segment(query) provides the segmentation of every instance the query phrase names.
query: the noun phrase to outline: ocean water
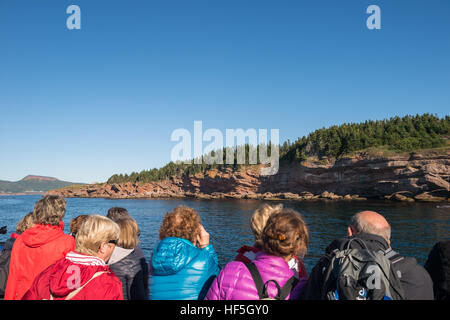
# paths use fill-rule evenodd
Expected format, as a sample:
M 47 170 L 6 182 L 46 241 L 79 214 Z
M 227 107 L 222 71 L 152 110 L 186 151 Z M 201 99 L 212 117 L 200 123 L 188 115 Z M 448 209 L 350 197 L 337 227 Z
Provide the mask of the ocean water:
M 350 217 L 355 213 L 362 210 L 374 210 L 384 215 L 392 226 L 392 247 L 405 256 L 413 256 L 423 265 L 429 252 L 437 241 L 450 239 L 450 204 L 422 203 L 405 203 L 358 201 L 350 202 L 329 202 L 317 201 L 313 202 L 275 201 L 269 203 L 282 203 L 286 207 L 293 208 L 301 212 L 308 225 L 310 236 L 308 251 L 304 261 L 309 272 L 332 240 L 346 235 L 346 230 Z M 81 214 L 96 214 L 105 215 L 110 207 L 118 206 L 126 208 L 138 223 L 141 231 L 140 244 L 148 261 L 151 257 L 152 251 L 158 242 L 158 230 L 165 213 L 180 205 L 186 205 L 197 210 L 206 229 L 211 234 L 211 241 L 218 255 L 219 262 L 222 266 L 235 257 L 237 249 L 243 244 L 252 245 L 253 237 L 249 226 L 252 213 L 264 201 L 256 200 L 205 200 L 183 199 L 172 200 L 151 199 L 127 200 L 68 198 L 65 219 L 65 232 L 69 233 L 69 224 L 71 219 Z M 0 226 L 7 225 L 8 233 L 0 236 L 0 242 L 5 241 L 14 230 L 17 223 L 22 217 L 33 209 L 34 204 L 42 196 L 0 196 Z

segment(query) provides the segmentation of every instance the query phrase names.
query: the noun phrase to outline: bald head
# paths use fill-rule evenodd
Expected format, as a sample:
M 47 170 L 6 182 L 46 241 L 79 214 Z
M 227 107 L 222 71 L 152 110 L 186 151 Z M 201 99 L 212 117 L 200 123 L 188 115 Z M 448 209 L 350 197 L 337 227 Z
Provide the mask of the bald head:
M 382 237 L 390 244 L 391 229 L 390 225 L 384 217 L 376 212 L 372 211 L 363 211 L 358 213 L 351 218 L 350 225 L 348 229 L 349 237 L 358 233 L 366 233 L 378 235 Z

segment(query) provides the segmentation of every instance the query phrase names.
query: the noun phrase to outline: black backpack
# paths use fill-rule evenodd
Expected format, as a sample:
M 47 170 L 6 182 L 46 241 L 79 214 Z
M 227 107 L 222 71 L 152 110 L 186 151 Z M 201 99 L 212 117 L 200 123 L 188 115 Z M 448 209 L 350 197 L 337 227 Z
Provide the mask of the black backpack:
M 335 249 L 332 253 L 328 255 L 329 263 L 328 267 L 323 270 L 324 279 L 321 298 L 325 300 L 404 300 L 404 294 L 400 280 L 401 274 L 396 272 L 393 268 L 394 264 L 404 258 L 390 248 L 385 251 L 377 251 L 369 250 L 363 239 L 353 238 L 342 244 L 339 249 Z M 351 249 L 350 244 L 354 241 L 360 243 L 362 249 Z
M 282 288 L 280 286 L 275 280 L 269 280 L 264 283 L 260 274 L 256 266 L 252 263 L 248 263 L 246 266 L 252 276 L 254 282 L 256 286 L 260 300 L 285 300 L 292 290 L 298 283 L 298 279 L 294 276 L 288 279 L 288 280 Z M 269 297 L 267 290 L 268 286 L 271 281 L 277 286 L 278 292 L 275 297 Z

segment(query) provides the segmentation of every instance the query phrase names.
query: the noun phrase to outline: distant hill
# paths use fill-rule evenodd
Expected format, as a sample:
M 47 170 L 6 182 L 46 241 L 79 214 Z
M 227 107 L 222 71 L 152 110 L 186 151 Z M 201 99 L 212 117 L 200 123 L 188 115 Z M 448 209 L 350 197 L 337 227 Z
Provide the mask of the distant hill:
M 41 176 L 33 175 L 28 175 L 22 179 L 15 182 L 0 180 L 0 193 L 33 193 L 46 192 L 53 189 L 61 188 L 80 183 L 76 183 L 58 180 L 57 178 Z

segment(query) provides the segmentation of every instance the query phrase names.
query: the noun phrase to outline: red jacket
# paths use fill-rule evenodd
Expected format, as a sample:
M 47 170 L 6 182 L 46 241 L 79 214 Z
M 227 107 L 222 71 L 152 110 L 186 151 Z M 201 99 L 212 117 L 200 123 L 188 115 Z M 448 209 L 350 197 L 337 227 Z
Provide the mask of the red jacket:
M 63 300 L 73 291 L 82 286 L 85 285 L 71 300 L 123 300 L 123 294 L 121 281 L 105 263 L 99 258 L 74 252 L 70 252 L 66 256 L 47 268 L 39 275 L 35 279 L 31 287 L 24 296 L 22 300 L 49 300 L 51 294 L 54 300 Z M 107 271 L 103 274 L 86 284 L 94 275 L 98 271 Z
M 4 300 L 20 300 L 31 285 L 35 277 L 45 269 L 66 255 L 70 251 L 75 249 L 75 241 L 73 237 L 63 233 L 64 223 L 61 221 L 59 226 L 45 225 L 36 224 L 32 228 L 28 229 L 17 238 L 12 249 L 10 264 L 9 274 Z

